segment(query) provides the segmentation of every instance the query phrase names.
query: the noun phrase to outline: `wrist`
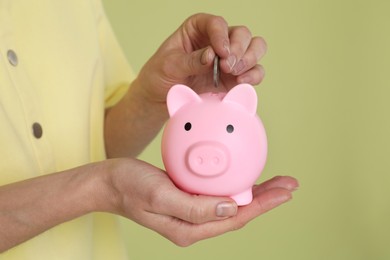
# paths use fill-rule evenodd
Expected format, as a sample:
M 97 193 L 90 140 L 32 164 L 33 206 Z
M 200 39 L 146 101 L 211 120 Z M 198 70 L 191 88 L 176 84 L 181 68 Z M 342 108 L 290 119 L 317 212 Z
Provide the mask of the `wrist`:
M 140 80 L 138 77 L 131 85 L 127 93 L 116 105 L 112 107 L 106 112 L 104 126 L 104 133 L 107 158 L 126 157 L 137 157 L 142 151 L 158 133 L 165 122 L 168 118 L 168 113 L 165 101 L 163 102 L 153 99 L 153 95 L 147 91 L 145 86 L 141 84 Z
M 165 121 L 168 117 L 168 113 L 166 105 L 166 92 L 162 87 L 160 88 L 151 86 L 147 86 L 153 84 L 143 76 L 141 75 L 146 74 L 141 72 L 140 74 L 132 83 L 127 94 L 127 97 L 129 101 L 128 103 L 133 104 L 140 109 L 142 109 L 145 114 L 149 114 L 149 116 L 158 117 Z
M 90 211 L 99 212 L 107 212 L 117 214 L 120 212 L 122 197 L 121 193 L 118 189 L 116 184 L 115 177 L 120 172 L 119 168 L 119 159 L 110 159 L 94 164 L 91 169 L 92 176 L 90 181 L 92 190 L 93 205 Z

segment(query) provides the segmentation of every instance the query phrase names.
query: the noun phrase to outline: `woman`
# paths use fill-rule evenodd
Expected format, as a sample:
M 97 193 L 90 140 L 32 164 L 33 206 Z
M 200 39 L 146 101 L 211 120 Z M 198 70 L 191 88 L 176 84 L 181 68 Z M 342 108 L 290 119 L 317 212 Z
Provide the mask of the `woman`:
M 253 36 L 246 27 L 229 27 L 223 18 L 207 14 L 197 14 L 188 18 L 160 47 L 144 66 L 136 78 L 131 72 L 110 27 L 99 0 L 41 1 L 0 1 L 0 122 L 1 126 L 0 139 L 1 146 L 0 157 L 0 250 L 9 259 L 98 259 L 107 255 L 112 259 L 126 259 L 114 216 L 90 212 L 106 212 L 124 216 L 159 233 L 180 246 L 187 246 L 198 241 L 240 228 L 252 219 L 290 199 L 291 193 L 298 185 L 296 180 L 290 177 L 277 177 L 253 188 L 254 200 L 250 205 L 240 208 L 229 198 L 190 195 L 177 189 L 162 170 L 135 158 L 158 132 L 168 117 L 165 101 L 168 89 L 176 83 L 189 85 L 199 93 L 212 87 L 212 63 L 216 55 L 220 56 L 221 87 L 228 89 L 239 83 L 259 84 L 264 75 L 263 68 L 257 63 L 265 53 L 266 45 L 262 38 Z

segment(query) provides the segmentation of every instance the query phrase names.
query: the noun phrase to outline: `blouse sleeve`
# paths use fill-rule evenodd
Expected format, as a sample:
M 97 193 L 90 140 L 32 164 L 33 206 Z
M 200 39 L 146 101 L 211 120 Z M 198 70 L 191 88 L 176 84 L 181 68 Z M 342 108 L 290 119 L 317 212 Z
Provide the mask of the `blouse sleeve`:
M 96 6 L 97 5 L 99 37 L 105 82 L 105 108 L 112 106 L 122 98 L 127 91 L 130 84 L 135 78 L 135 75 L 129 64 L 123 51 L 115 35 L 106 15 L 102 4 L 100 0 L 97 0 Z

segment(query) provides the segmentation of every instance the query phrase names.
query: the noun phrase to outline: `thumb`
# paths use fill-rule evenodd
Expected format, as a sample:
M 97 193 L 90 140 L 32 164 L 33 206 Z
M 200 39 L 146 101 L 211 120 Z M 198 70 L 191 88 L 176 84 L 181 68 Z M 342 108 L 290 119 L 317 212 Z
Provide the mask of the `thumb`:
M 185 58 L 183 59 L 184 65 L 183 63 L 182 70 L 183 68 L 185 74 L 190 75 L 196 75 L 203 74 L 209 71 L 210 71 L 215 55 L 215 53 L 212 48 L 209 46 L 208 47 L 194 51 L 189 54 L 185 55 Z
M 191 223 L 199 224 L 211 221 L 225 219 L 236 215 L 238 207 L 236 203 L 232 199 L 224 197 L 219 197 L 199 195 L 191 195 L 180 190 L 176 190 L 175 193 L 165 199 L 160 200 L 160 206 L 158 210 L 160 214 L 169 215 Z

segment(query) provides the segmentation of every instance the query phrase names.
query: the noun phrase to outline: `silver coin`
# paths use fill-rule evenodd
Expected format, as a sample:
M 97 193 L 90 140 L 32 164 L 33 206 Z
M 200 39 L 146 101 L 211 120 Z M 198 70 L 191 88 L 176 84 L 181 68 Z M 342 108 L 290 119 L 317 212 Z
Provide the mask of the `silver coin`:
M 216 87 L 218 87 L 219 83 L 220 72 L 219 69 L 219 57 L 216 55 L 214 59 L 213 74 L 213 79 L 215 88 Z

